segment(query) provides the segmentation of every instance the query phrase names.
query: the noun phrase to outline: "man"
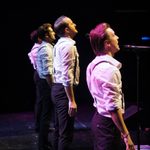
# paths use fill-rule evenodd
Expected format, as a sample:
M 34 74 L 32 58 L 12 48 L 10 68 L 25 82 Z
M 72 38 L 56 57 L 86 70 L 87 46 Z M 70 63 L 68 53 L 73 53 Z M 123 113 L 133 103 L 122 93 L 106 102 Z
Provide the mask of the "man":
M 39 47 L 37 53 L 37 57 L 36 61 L 37 69 L 39 76 L 41 79 L 39 87 L 40 87 L 41 99 L 39 106 L 40 105 L 41 105 L 40 121 L 40 125 L 38 135 L 38 144 L 39 150 L 50 150 L 51 148 L 49 144 L 48 137 L 50 123 L 52 115 L 52 110 L 53 108 L 51 98 L 51 87 L 53 80 L 53 51 L 52 53 L 53 46 L 53 42 L 55 39 L 55 32 L 54 32 L 50 23 L 45 23 L 38 28 L 38 35 L 42 42 Z
M 124 103 L 122 91 L 122 84 L 120 71 L 121 63 L 114 58 L 115 53 L 117 53 L 120 49 L 118 43 L 118 37 L 108 23 L 102 23 L 97 25 L 94 29 L 91 30 L 89 35 L 91 47 L 92 47 L 93 51 L 96 56 L 94 60 L 88 65 L 86 73 L 86 79 L 89 90 L 94 100 L 93 106 L 97 109 L 92 119 L 92 129 L 94 136 L 94 150 L 123 150 L 121 143 L 121 134 L 126 146 L 126 150 L 135 150 L 134 145 L 132 141 L 128 130 L 126 126 L 123 118 L 124 108 Z
M 30 37 L 31 41 L 35 43 L 34 44 L 32 48 L 28 54 L 28 56 L 32 65 L 33 65 L 34 72 L 34 76 L 33 77 L 36 88 L 36 94 L 35 109 L 35 130 L 37 133 L 40 125 L 40 120 L 39 122 L 41 110 L 40 107 L 41 109 L 40 101 L 41 103 L 40 88 L 41 87 L 39 87 L 41 79 L 40 79 L 38 74 L 37 71 L 37 67 L 36 63 L 37 53 L 39 47 L 42 41 L 38 36 L 38 34 L 37 30 L 35 30 L 31 32 Z
M 75 45 L 75 41 L 73 39 L 78 32 L 76 28 L 76 25 L 69 17 L 65 16 L 61 16 L 55 21 L 54 25 L 54 29 L 59 38 L 53 49 L 54 63 L 54 83 L 52 87 L 52 97 L 54 105 L 55 111 L 55 121 L 54 142 L 54 149 L 57 150 L 68 150 L 73 138 L 74 122 L 74 118 L 76 114 L 77 110 L 77 105 L 76 103 L 74 90 L 75 86 L 79 84 L 79 71 L 80 73 L 79 64 L 79 55 L 77 51 L 77 49 Z

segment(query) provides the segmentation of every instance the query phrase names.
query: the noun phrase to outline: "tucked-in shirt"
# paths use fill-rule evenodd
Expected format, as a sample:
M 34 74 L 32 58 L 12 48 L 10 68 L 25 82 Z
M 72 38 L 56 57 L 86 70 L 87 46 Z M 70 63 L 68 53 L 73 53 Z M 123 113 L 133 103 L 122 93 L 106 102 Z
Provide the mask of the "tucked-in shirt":
M 75 41 L 70 38 L 64 37 L 63 37 L 59 39 L 55 45 L 53 50 L 54 62 L 54 82 L 57 83 L 61 83 L 65 86 L 74 85 L 78 85 L 79 83 L 80 70 L 79 65 L 79 55 L 77 51 L 77 49 L 75 45 Z
M 32 48 L 30 52 L 29 51 L 28 56 L 32 65 L 33 65 L 33 68 L 36 69 L 36 61 L 37 55 L 37 51 L 40 45 L 41 44 L 35 43 Z
M 37 63 L 37 70 L 40 78 L 46 79 L 45 78 L 45 76 L 48 75 L 52 75 L 53 73 L 53 51 L 52 53 L 53 49 L 53 45 L 51 45 L 51 44 L 44 41 L 43 41 L 38 49 L 37 54 L 36 65 Z
M 124 112 L 124 100 L 122 92 L 122 85 L 120 69 L 122 65 L 121 64 L 121 63 L 112 57 L 108 55 L 104 55 L 100 56 L 96 56 L 94 60 L 88 65 L 86 72 L 86 79 L 89 90 L 94 100 L 93 106 L 96 107 L 96 108 L 99 114 L 100 114 L 106 117 L 111 117 L 110 113 L 108 112 L 113 111 L 119 109 L 123 110 L 122 111 L 123 114 Z

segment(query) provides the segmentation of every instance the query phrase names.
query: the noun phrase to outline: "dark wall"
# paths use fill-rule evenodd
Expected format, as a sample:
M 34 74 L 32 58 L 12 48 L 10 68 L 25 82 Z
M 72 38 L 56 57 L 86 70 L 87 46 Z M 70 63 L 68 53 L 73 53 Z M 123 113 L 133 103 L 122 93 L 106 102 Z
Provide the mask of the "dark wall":
M 144 51 L 140 52 L 140 66 L 139 93 L 137 94 L 137 53 L 130 50 L 128 51 L 121 46 L 126 44 L 143 45 L 150 45 L 150 41 L 147 42 L 141 41 L 141 35 L 150 35 L 149 11 L 148 6 L 144 1 L 138 4 L 132 5 L 128 2 L 124 3 L 122 2 L 118 3 L 110 2 L 88 2 L 84 5 L 71 1 L 68 3 L 64 1 L 60 3 L 55 1 L 53 5 L 49 2 L 43 2 L 36 4 L 30 4 L 30 2 L 20 2 L 17 8 L 13 3 L 9 5 L 8 11 L 3 13 L 7 15 L 6 20 L 2 24 L 7 27 L 7 32 L 3 32 L 9 36 L 5 41 L 6 43 L 3 49 L 7 54 L 7 66 L 5 67 L 7 76 L 3 75 L 6 77 L 3 95 L 0 102 L 0 111 L 3 112 L 31 111 L 34 109 L 35 95 L 35 88 L 33 80 L 33 70 L 28 57 L 27 54 L 30 50 L 32 46 L 32 42 L 30 40 L 29 35 L 31 31 L 40 25 L 45 22 L 49 22 L 53 23 L 58 16 L 62 15 L 66 15 L 72 18 L 73 21 L 77 24 L 77 28 L 79 32 L 75 39 L 77 41 L 77 45 L 80 56 L 81 75 L 80 84 L 77 89 L 78 93 L 78 103 L 92 103 L 92 100 L 87 88 L 85 80 L 85 73 L 87 65 L 94 57 L 86 34 L 98 23 L 104 21 L 110 23 L 113 28 L 120 39 L 119 39 L 121 50 L 115 57 L 123 63 L 122 71 L 123 89 L 125 94 L 125 98 L 127 102 L 137 103 L 137 95 L 140 95 L 140 102 L 143 107 L 148 108 L 149 94 L 148 86 L 150 82 L 149 76 L 150 74 L 148 70 L 149 64 L 149 51 Z

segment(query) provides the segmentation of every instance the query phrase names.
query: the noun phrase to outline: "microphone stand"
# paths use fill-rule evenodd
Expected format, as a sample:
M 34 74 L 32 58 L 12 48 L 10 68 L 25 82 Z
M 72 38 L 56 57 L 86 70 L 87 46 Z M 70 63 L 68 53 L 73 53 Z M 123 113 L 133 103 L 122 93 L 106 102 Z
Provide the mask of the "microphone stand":
M 136 56 L 137 66 L 136 65 L 137 69 L 137 124 L 138 122 L 137 127 L 137 150 L 140 150 L 140 113 L 139 115 L 140 108 L 139 103 L 140 105 L 139 100 L 139 96 L 140 98 L 139 91 L 139 78 L 140 80 L 139 75 L 140 71 L 138 70 L 140 70 L 139 65 L 140 67 L 140 60 L 139 53 L 136 52 Z
M 139 100 L 140 95 L 139 92 L 139 81 L 140 77 L 139 79 L 140 67 L 140 57 L 139 55 L 141 51 L 145 51 L 149 49 L 150 49 L 150 46 L 141 46 L 129 45 L 125 45 L 124 47 L 132 50 L 136 55 L 136 62 L 137 76 L 137 82 L 136 80 L 137 84 L 137 90 L 136 88 L 137 99 L 137 150 L 140 150 L 140 117 L 139 113 L 140 109 L 139 103 L 140 105 Z

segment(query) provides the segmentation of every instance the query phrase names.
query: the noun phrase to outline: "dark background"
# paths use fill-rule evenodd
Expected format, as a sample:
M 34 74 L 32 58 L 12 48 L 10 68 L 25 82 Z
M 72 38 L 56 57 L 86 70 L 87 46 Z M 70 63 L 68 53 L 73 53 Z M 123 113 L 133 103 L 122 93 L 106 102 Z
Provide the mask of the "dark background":
M 33 45 L 29 36 L 32 30 L 33 30 L 43 23 L 48 22 L 53 23 L 61 15 L 67 15 L 76 23 L 79 33 L 75 38 L 80 56 L 80 61 L 81 73 L 80 84 L 77 90 L 77 103 L 80 104 L 92 103 L 92 99 L 87 89 L 85 78 L 85 73 L 87 65 L 94 57 L 93 53 L 90 46 L 89 41 L 86 35 L 98 22 L 108 22 L 119 37 L 119 42 L 121 50 L 115 57 L 122 62 L 123 66 L 121 70 L 122 75 L 123 87 L 126 103 L 137 104 L 137 96 L 139 100 L 139 105 L 144 109 L 143 114 L 145 115 L 149 114 L 149 99 L 150 101 L 149 94 L 150 77 L 149 64 L 150 49 L 134 50 L 125 48 L 121 45 L 131 44 L 132 45 L 143 45 L 150 46 L 150 41 L 141 41 L 142 36 L 150 36 L 150 25 L 149 20 L 150 16 L 149 5 L 147 1 L 133 2 L 131 5 L 131 0 L 116 2 L 118 1 L 95 1 L 93 0 L 89 2 L 83 1 L 82 3 L 75 1 L 31 1 L 9 2 L 8 7 L 6 4 L 6 9 L 3 13 L 4 17 L 4 21 L 2 23 L 6 28 L 6 30 L 1 29 L 4 33 L 6 37 L 4 41 L 5 42 L 4 47 L 2 44 L 2 51 L 7 53 L 1 57 L 3 59 L 3 64 L 8 64 L 1 73 L 5 77 L 1 79 L 4 84 L 3 88 L 5 92 L 2 92 L 0 103 L 0 113 L 12 112 L 33 111 L 35 99 L 35 86 L 33 80 L 33 68 L 27 55 Z M 139 57 L 139 73 L 137 70 L 137 57 Z M 139 76 L 139 80 L 137 80 L 137 75 Z

